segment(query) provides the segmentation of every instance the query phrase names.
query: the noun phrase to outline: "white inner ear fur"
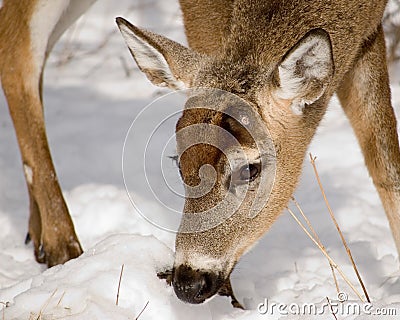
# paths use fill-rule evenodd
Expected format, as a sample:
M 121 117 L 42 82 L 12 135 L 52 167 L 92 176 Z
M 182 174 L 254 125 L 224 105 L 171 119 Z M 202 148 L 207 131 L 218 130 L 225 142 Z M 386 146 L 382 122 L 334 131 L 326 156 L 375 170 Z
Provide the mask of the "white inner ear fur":
M 331 47 L 330 43 L 327 37 L 322 36 L 319 34 L 311 34 L 300 42 L 296 48 L 292 50 L 278 68 L 280 82 L 280 86 L 276 92 L 276 96 L 281 99 L 290 100 L 292 109 L 295 114 L 302 114 L 304 108 L 306 104 L 311 104 L 319 99 L 323 94 L 332 74 L 333 66 Z M 321 86 L 314 87 L 310 84 L 315 81 L 319 82 Z M 316 90 L 313 92 L 306 92 L 310 90 Z
M 175 78 L 164 56 L 155 48 L 140 38 L 131 30 L 125 25 L 121 24 L 120 27 L 121 32 L 126 43 L 140 68 L 150 79 L 156 85 L 163 87 L 167 86 L 173 89 L 185 89 L 186 87 L 183 82 Z M 153 76 L 154 72 L 162 76 L 162 79 L 157 79 L 153 81 L 152 77 L 147 74 L 148 70 Z

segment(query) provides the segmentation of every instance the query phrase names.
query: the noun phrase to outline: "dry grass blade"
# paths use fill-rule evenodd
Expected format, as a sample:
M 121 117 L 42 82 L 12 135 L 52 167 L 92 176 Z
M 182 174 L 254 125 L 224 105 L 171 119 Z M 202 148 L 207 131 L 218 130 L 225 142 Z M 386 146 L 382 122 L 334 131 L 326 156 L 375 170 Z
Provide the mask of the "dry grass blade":
M 55 289 L 48 299 L 45 301 L 40 310 L 38 315 L 34 319 L 38 320 L 43 318 L 42 317 L 42 316 L 45 310 L 56 293 L 58 289 Z
M 321 247 L 325 250 L 326 250 L 324 246 L 322 244 L 319 238 L 310 221 L 302 209 L 299 204 L 293 196 L 292 200 L 299 211 L 306 222 L 314 237 Z M 337 280 L 334 269 L 331 263 L 330 262 L 330 267 L 332 271 L 332 274 L 335 285 L 338 294 L 340 292 L 339 285 L 337 281 Z
M 124 264 L 122 264 L 119 278 L 117 293 L 116 301 L 116 305 L 118 306 L 119 300 L 120 287 L 122 278 L 122 276 L 124 268 Z
M 306 222 L 314 237 L 321 246 L 323 246 L 316 232 L 312 226 L 312 225 L 310 221 L 302 209 L 299 204 L 293 196 L 292 200 L 296 207 L 299 211 Z
M 361 302 L 365 302 L 362 296 L 348 278 L 343 272 L 339 266 L 336 263 L 329 255 L 324 247 L 320 245 L 317 241 L 310 233 L 303 224 L 297 217 L 290 208 L 286 208 L 292 216 L 306 234 L 314 243 L 320 250 L 328 260 L 334 269 L 336 269 L 342 278 L 349 286 L 356 295 L 357 295 Z
M 66 292 L 64 291 L 61 296 L 59 300 L 58 301 L 57 306 L 56 304 L 57 308 L 61 303 L 64 297 Z
M 370 299 L 365 286 L 362 280 L 357 267 L 354 260 L 350 250 L 338 224 L 327 198 L 323 187 L 315 164 L 316 157 L 313 157 L 311 153 L 309 154 L 310 158 L 310 159 L 320 190 L 323 197 L 329 213 L 331 217 L 331 218 L 334 223 L 342 241 L 352 265 L 367 300 L 370 304 Z
M 141 311 L 135 319 L 136 320 L 140 319 L 139 318 L 143 313 L 147 307 L 149 303 L 149 301 L 147 301 L 147 302 Z
M 331 263 L 330 265 L 331 269 L 335 285 L 337 293 L 338 295 L 340 292 L 340 290 L 336 275 L 333 267 Z
M 333 307 L 328 297 L 326 297 L 328 304 L 330 308 L 331 313 L 335 319 L 336 320 L 338 320 L 336 314 L 334 312 Z

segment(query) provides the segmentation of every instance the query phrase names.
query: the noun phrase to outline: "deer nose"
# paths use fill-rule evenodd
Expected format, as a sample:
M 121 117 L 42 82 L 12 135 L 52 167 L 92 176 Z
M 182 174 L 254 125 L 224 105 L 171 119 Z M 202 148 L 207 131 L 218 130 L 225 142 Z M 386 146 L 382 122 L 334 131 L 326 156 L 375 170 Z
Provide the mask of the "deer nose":
M 216 294 L 222 285 L 223 281 L 219 274 L 208 271 L 195 270 L 186 265 L 181 265 L 173 270 L 173 285 L 175 293 L 179 299 L 185 302 L 195 304 L 199 304 Z

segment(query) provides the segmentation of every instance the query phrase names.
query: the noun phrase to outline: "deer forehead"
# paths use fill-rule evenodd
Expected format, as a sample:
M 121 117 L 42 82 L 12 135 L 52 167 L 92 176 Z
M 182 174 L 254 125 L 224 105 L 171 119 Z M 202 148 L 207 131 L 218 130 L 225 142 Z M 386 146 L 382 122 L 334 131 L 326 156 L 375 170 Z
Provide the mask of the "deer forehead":
M 262 83 L 261 78 L 264 79 L 267 75 L 271 74 L 272 70 L 266 70 L 265 66 L 261 66 L 249 61 L 233 61 L 229 59 L 217 60 L 210 62 L 207 60 L 202 64 L 202 68 L 200 68 L 195 78 L 194 85 L 201 87 L 208 87 L 217 88 L 236 94 L 242 95 L 252 91 L 258 87 Z

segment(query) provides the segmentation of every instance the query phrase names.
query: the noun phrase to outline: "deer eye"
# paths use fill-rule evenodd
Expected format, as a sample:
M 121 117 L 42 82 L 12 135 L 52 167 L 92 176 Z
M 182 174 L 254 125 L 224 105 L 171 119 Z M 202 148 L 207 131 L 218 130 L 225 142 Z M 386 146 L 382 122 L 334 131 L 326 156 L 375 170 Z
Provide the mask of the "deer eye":
M 233 181 L 237 183 L 250 182 L 256 179 L 260 173 L 261 169 L 261 165 L 257 163 L 253 163 L 255 164 L 247 164 L 241 167 L 238 171 L 233 174 Z

